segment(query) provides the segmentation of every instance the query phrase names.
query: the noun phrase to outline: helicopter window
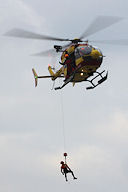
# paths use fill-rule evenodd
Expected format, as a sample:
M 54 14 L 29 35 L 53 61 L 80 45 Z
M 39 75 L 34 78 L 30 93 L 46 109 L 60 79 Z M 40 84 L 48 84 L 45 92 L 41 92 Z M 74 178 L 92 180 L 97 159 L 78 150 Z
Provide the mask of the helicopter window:
M 75 58 L 77 59 L 81 57 L 81 56 L 77 47 L 75 50 Z
M 85 47 L 80 47 L 79 49 L 80 55 L 81 53 L 81 56 L 90 54 L 92 50 L 92 48 L 88 46 L 83 46 Z
M 98 50 L 101 54 L 102 55 L 103 55 L 100 49 L 96 47 L 94 47 L 92 48 Z
M 100 55 L 103 55 L 100 49 L 97 50 L 102 54 Z
M 80 46 L 76 48 L 75 53 L 76 58 L 78 58 L 82 56 L 90 54 L 92 50 L 92 47 L 88 46 Z

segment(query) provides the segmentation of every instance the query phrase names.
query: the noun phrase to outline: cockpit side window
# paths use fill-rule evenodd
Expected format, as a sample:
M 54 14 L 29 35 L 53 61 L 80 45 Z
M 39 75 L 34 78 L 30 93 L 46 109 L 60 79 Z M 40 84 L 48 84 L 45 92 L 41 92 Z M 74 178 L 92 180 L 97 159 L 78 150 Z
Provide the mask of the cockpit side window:
M 80 52 L 79 54 L 79 49 L 77 47 L 75 50 L 75 58 L 77 59 L 81 57 Z

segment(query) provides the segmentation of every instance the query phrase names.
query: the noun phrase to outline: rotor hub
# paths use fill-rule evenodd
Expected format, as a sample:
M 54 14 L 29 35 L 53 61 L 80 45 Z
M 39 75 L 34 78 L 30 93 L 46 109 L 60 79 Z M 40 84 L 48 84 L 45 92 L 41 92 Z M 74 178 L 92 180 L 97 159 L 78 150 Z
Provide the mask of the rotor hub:
M 82 40 L 78 38 L 74 38 L 76 39 L 71 40 L 72 43 L 77 44 L 80 42 L 82 42 Z

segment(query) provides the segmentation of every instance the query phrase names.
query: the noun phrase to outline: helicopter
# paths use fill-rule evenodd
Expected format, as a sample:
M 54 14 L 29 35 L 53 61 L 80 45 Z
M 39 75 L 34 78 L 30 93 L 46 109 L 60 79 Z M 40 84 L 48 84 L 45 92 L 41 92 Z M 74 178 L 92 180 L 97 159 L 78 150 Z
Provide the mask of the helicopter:
M 60 53 L 61 53 L 61 61 L 58 63 L 61 65 L 60 69 L 54 72 L 54 68 L 52 68 L 49 64 L 48 69 L 50 75 L 44 76 L 38 76 L 34 68 L 32 70 L 35 80 L 35 86 L 37 86 L 38 80 L 40 78 L 50 78 L 54 81 L 58 78 L 64 78 L 64 82 L 61 86 L 53 88 L 56 90 L 61 89 L 71 82 L 75 85 L 75 83 L 86 81 L 90 83 L 92 85 L 85 88 L 88 89 L 86 90 L 93 89 L 102 83 L 107 80 L 108 75 L 108 71 L 103 70 L 102 72 L 98 72 L 97 69 L 100 68 L 101 64 L 102 64 L 104 55 L 103 55 L 101 50 L 98 48 L 90 44 L 90 42 L 101 43 L 117 44 L 122 45 L 128 45 L 128 40 L 123 39 L 117 40 L 105 40 L 93 41 L 85 40 L 83 39 L 94 34 L 122 20 L 122 18 L 114 16 L 98 16 L 89 26 L 83 34 L 78 38 L 72 39 L 68 39 L 60 38 L 44 35 L 39 34 L 16 28 L 17 29 L 13 29 L 5 34 L 5 36 L 17 37 L 22 38 L 30 39 L 45 40 L 55 41 L 68 42 L 68 44 L 62 46 L 60 45 L 54 45 L 54 47 L 55 48 L 35 54 L 33 55 L 38 56 L 45 56 L 54 55 Z M 94 83 L 95 79 L 99 78 L 98 79 L 97 83 Z M 105 75 L 103 75 L 104 73 L 105 71 Z

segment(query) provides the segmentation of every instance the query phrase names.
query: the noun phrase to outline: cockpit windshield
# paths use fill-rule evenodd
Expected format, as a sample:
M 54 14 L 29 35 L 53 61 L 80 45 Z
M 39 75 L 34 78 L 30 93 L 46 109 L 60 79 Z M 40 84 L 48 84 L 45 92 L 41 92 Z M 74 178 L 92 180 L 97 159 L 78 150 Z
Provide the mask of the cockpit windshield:
M 90 46 L 80 46 L 75 49 L 75 54 L 76 58 L 78 58 L 85 55 L 89 55 L 92 51 L 92 47 Z

